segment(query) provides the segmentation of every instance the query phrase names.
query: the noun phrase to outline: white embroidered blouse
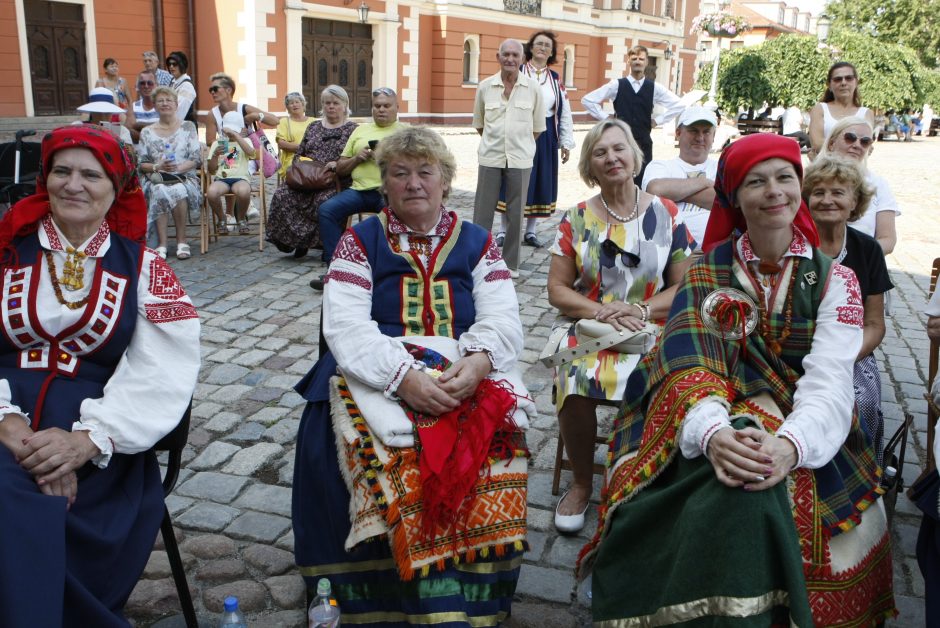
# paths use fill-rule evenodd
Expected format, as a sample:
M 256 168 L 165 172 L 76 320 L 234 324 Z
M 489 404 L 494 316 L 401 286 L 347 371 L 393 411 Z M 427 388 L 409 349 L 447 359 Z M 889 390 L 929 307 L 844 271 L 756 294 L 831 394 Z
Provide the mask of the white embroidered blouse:
M 848 435 L 855 398 L 853 383 L 854 362 L 862 343 L 862 325 L 864 312 L 859 285 L 853 271 L 839 264 L 833 264 L 832 272 L 819 307 L 810 351 L 802 360 L 804 373 L 796 383 L 793 410 L 776 434 L 790 440 L 797 450 L 797 467 L 818 468 L 828 463 L 836 454 Z M 684 419 L 679 439 L 681 452 L 688 459 L 697 457 L 706 451 L 711 438 L 718 430 L 731 426 L 727 404 L 715 398 L 705 398 L 694 406 Z M 736 241 L 735 273 L 741 273 L 741 262 L 748 266 L 748 272 L 762 289 L 767 311 L 780 311 L 785 301 L 785 290 L 778 291 L 762 284 L 754 262 L 760 261 L 751 248 L 747 233 Z M 784 273 L 794 257 L 812 258 L 812 249 L 808 240 L 795 228 L 790 250 L 784 255 Z
M 382 334 L 376 322 L 371 319 L 373 276 L 366 254 L 350 230 L 343 235 L 332 259 L 324 288 L 323 309 L 323 333 L 341 369 L 392 398 L 414 360 L 399 340 Z M 495 370 L 506 370 L 514 364 L 522 349 L 523 337 L 518 301 L 508 269 L 491 238 L 486 252 L 472 270 L 473 296 L 476 313 L 475 323 L 457 340 L 461 356 L 474 352 L 487 351 Z M 442 245 L 456 215 L 445 210 L 435 227 L 425 234 L 415 234 L 390 212 L 387 236 L 390 242 L 396 240 L 403 253 L 415 249 L 426 268 L 430 253 Z
M 169 265 L 152 250 L 145 248 L 137 288 L 137 323 L 130 343 L 105 387 L 103 397 L 85 399 L 72 431 L 88 431 L 91 439 L 102 453 L 92 460 L 100 468 L 107 466 L 112 453 L 131 454 L 146 451 L 176 426 L 188 405 L 195 386 L 200 364 L 200 324 L 194 307 Z M 39 314 L 41 327 L 50 335 L 56 336 L 79 321 L 87 308 L 99 307 L 101 298 L 106 298 L 118 313 L 126 280 L 116 277 L 114 290 L 104 287 L 83 307 L 73 310 L 58 302 L 50 277 L 47 261 L 44 255 L 37 267 L 39 274 L 24 281 L 38 280 L 35 311 Z M 45 351 L 23 351 L 28 362 L 30 354 L 38 356 L 36 360 L 58 360 L 57 368 L 67 371 L 104 341 L 114 328 L 115 320 L 99 334 L 82 328 L 72 337 L 75 341 L 71 349 L 59 343 L 59 355 L 49 355 L 47 342 Z M 76 249 L 86 254 L 83 264 L 83 288 L 70 292 L 63 289 L 63 296 L 68 302 L 80 301 L 91 292 L 98 260 L 106 254 L 111 244 L 110 228 L 104 221 L 97 233 Z M 63 272 L 67 256 L 63 242 L 69 242 L 48 215 L 37 232 L 41 248 L 51 252 L 58 274 Z M 0 378 L 0 421 L 5 414 L 18 414 L 30 422 L 20 408 L 12 403 L 9 382 Z M 10 290 L 13 270 L 7 270 L 3 280 L 3 292 Z M 8 307 L 4 305 L 3 325 L 8 325 Z M 93 344 L 85 343 L 92 336 Z M 43 342 L 38 334 L 34 340 Z

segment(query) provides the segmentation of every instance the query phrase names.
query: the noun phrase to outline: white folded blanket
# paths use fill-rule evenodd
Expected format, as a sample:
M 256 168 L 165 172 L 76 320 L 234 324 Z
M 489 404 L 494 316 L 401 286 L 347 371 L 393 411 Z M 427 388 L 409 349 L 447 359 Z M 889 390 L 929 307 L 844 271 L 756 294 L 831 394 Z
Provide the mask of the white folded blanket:
M 413 425 L 398 402 L 385 397 L 382 391 L 375 389 L 343 371 L 349 391 L 374 435 L 380 439 L 384 445 L 392 447 L 414 447 Z M 536 404 L 525 386 L 518 368 L 514 367 L 508 371 L 492 371 L 487 378 L 497 381 L 505 381 L 517 396 L 517 407 L 512 418 L 521 431 L 528 430 L 529 422 L 537 416 Z M 409 336 L 396 338 L 399 340 L 432 349 L 454 363 L 460 358 L 457 339 L 441 336 Z

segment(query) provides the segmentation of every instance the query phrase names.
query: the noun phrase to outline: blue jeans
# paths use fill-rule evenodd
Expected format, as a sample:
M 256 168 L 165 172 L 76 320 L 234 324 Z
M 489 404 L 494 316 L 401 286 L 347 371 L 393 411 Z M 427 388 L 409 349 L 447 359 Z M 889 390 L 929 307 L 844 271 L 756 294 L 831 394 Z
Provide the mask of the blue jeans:
M 330 262 L 334 251 L 345 229 L 349 217 L 358 213 L 378 213 L 385 205 L 384 198 L 378 190 L 371 190 L 359 191 L 351 189 L 345 189 L 319 206 L 319 222 L 321 239 L 323 243 L 324 261 Z

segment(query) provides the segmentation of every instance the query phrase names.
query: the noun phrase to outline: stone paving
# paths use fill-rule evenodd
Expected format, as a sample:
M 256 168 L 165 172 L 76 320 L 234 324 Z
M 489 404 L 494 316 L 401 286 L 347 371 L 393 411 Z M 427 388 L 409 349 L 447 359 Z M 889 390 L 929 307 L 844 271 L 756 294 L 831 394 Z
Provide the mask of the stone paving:
M 290 507 L 295 437 L 304 402 L 291 388 L 315 361 L 321 294 L 308 288 L 308 280 L 325 269 L 312 255 L 298 261 L 269 247 L 259 254 L 256 237 L 225 237 L 206 254 L 184 261 L 170 260 L 201 314 L 203 364 L 194 398 L 192 427 L 176 492 L 168 500 L 198 612 L 205 625 L 214 625 L 225 595 L 235 594 L 253 626 L 304 626 L 304 587 L 293 563 Z M 897 221 L 901 241 L 888 263 L 897 288 L 886 338 L 878 354 L 883 373 L 886 433 L 891 434 L 906 412 L 916 419 L 903 475 L 908 484 L 918 475 L 926 442 L 926 405 L 924 399 L 928 347 L 922 314 L 932 260 L 940 251 L 936 243 L 940 216 L 940 180 L 928 176 L 927 164 L 940 162 L 940 138 L 905 143 L 879 143 L 870 165 L 889 180 L 905 214 Z M 588 626 L 590 600 L 572 576 L 575 557 L 597 522 L 591 513 L 585 532 L 573 537 L 558 535 L 551 524 L 555 497 L 549 492 L 558 434 L 550 395 L 550 371 L 536 362 L 556 312 L 547 304 L 546 287 L 549 253 L 525 247 L 517 289 L 527 337 L 521 363 L 528 387 L 535 395 L 540 415 L 530 429 L 529 551 L 521 573 L 511 626 Z M 893 529 L 896 592 L 900 615 L 893 626 L 923 626 L 923 584 L 913 555 L 919 515 L 904 495 L 899 498 Z M 150 562 L 126 609 L 135 626 L 182 626 L 178 601 L 159 537 Z M 449 206 L 470 219 L 476 179 L 476 132 L 447 127 L 441 130 L 460 163 Z M 559 205 L 567 208 L 590 194 L 577 175 L 577 149 L 562 170 Z M 657 137 L 656 156 L 667 157 L 676 154 L 671 138 Z M 539 233 L 543 240 L 552 238 L 558 218 L 541 223 Z M 588 127 L 580 126 L 575 135 L 579 143 Z

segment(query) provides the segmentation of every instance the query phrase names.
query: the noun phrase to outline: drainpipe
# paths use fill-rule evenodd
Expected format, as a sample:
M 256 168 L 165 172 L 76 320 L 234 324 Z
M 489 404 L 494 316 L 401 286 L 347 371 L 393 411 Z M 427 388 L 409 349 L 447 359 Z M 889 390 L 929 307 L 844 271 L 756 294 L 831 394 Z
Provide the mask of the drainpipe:
M 162 63 L 165 57 L 165 49 L 163 15 L 162 0 L 152 0 L 152 11 L 155 25 L 154 32 L 154 45 L 155 51 L 158 57 L 158 62 Z
M 196 64 L 197 52 L 196 54 L 195 17 L 194 0 L 187 0 L 188 24 L 188 42 L 190 54 L 189 55 L 189 67 L 188 72 L 191 77 L 197 77 Z

